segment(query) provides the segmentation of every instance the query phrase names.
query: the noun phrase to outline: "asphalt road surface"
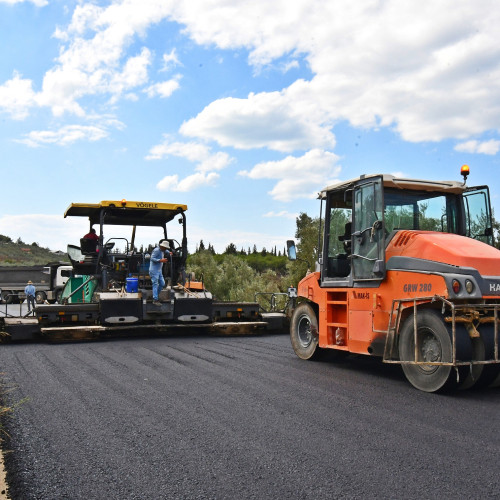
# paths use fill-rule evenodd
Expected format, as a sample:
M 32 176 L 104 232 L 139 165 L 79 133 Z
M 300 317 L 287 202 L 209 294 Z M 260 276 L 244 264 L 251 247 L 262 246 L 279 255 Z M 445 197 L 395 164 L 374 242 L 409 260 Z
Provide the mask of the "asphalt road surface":
M 5 423 L 10 436 L 4 444 L 11 499 L 270 499 L 397 498 L 414 499 L 500 498 L 500 391 L 495 389 L 446 395 L 425 394 L 412 388 L 396 365 L 383 365 L 379 360 L 350 356 L 340 361 L 304 362 L 294 355 L 287 335 L 247 337 L 172 336 L 160 338 L 126 339 L 70 344 L 0 344 L 0 366 L 5 388 L 12 388 L 3 398 L 11 402 L 24 400 Z

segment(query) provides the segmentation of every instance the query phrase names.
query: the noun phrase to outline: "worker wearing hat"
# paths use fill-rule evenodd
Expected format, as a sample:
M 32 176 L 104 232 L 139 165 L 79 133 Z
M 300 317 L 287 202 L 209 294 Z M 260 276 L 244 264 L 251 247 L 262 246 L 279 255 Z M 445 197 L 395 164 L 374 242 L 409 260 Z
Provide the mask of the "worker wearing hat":
M 31 280 L 29 280 L 26 286 L 24 291 L 27 299 L 28 308 L 28 312 L 34 311 L 35 305 L 35 296 L 36 290 Z
M 153 305 L 162 305 L 159 301 L 159 294 L 165 286 L 165 282 L 162 271 L 163 263 L 168 262 L 168 260 L 165 256 L 165 252 L 170 249 L 169 241 L 163 239 L 153 251 L 151 255 L 149 273 L 151 278 L 153 293 Z

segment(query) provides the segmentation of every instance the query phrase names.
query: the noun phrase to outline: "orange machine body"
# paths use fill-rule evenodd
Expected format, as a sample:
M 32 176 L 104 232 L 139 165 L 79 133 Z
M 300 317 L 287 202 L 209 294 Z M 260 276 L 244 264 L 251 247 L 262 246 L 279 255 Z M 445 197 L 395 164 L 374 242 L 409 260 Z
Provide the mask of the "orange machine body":
M 385 253 L 387 269 L 384 279 L 380 281 L 378 287 L 321 287 L 320 272 L 314 272 L 307 275 L 298 285 L 298 296 L 318 305 L 318 330 L 320 347 L 338 349 L 355 353 L 382 356 L 390 324 L 391 313 L 394 299 L 404 301 L 402 308 L 411 308 L 415 303 L 411 299 L 418 299 L 419 304 L 432 301 L 432 297 L 437 296 L 448 299 L 450 294 L 444 277 L 431 271 L 431 264 L 436 262 L 464 268 L 473 268 L 484 276 L 500 276 L 500 250 L 476 240 L 454 234 L 403 230 L 396 233 L 387 244 Z M 429 262 L 429 271 L 391 269 L 390 259 L 394 257 L 412 257 Z M 483 295 L 483 299 L 498 299 L 498 296 Z

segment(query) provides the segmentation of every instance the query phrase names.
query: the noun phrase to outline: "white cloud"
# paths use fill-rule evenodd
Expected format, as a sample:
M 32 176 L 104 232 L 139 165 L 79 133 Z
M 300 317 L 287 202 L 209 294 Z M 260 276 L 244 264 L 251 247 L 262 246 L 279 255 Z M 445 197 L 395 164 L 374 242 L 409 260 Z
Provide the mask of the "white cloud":
M 281 66 L 280 64 L 280 68 L 283 73 L 286 73 L 292 69 L 296 69 L 300 68 L 300 65 L 298 61 L 297 60 L 293 60 L 282 64 Z
M 79 217 L 68 219 L 64 219 L 62 215 L 33 214 L 15 215 L 2 215 L 0 218 L 0 233 L 11 237 L 14 241 L 18 238 L 28 244 L 36 242 L 43 247 L 47 247 L 54 251 L 59 250 L 66 251 L 67 245 L 70 243 L 76 244 L 79 240 L 88 230 L 88 220 Z
M 169 176 L 165 176 L 162 180 L 158 182 L 156 187 L 161 191 L 166 191 L 175 190 L 179 183 L 179 176 L 177 174 Z
M 71 22 L 66 30 L 61 28 L 57 28 L 53 36 L 62 40 L 67 41 L 73 36 L 82 35 L 91 30 L 96 31 L 99 26 L 99 19 L 105 9 L 92 3 L 87 3 L 85 4 L 81 3 L 76 6 L 72 16 Z
M 318 149 L 314 149 L 299 157 L 289 156 L 282 160 L 258 163 L 251 171 L 240 171 L 239 174 L 253 179 L 278 179 L 277 183 L 269 193 L 276 200 L 287 202 L 297 198 L 314 198 L 320 189 L 329 184 L 340 174 L 341 167 L 337 166 L 338 156 L 330 152 Z
M 297 0 L 292 3 L 284 0 L 243 2 L 193 0 L 181 2 L 153 0 L 129 0 L 102 7 L 89 3 L 78 3 L 68 26 L 56 29 L 54 35 L 62 44 L 54 66 L 46 72 L 40 93 L 33 92 L 33 82 L 17 76 L 0 87 L 0 109 L 19 119 L 25 117 L 33 105 L 49 106 L 57 117 L 68 112 L 82 117 L 87 113 L 82 98 L 89 95 L 105 94 L 113 104 L 118 98 L 137 99 L 136 91 L 145 89 L 149 95 L 168 96 L 175 90 L 175 81 L 150 84 L 148 73 L 153 55 L 146 46 L 130 55 L 126 51 L 141 38 L 146 45 L 148 28 L 165 20 L 182 24 L 184 33 L 199 45 L 216 46 L 222 50 L 248 50 L 248 61 L 256 69 L 276 63 L 278 68 L 287 68 L 285 59 L 294 67 L 299 61 L 311 71 L 310 81 L 299 80 L 285 88 L 269 92 L 250 93 L 246 98 L 222 98 L 211 103 L 194 118 L 183 124 L 181 132 L 187 136 L 216 141 L 221 145 L 245 149 L 264 147 L 286 153 L 313 148 L 332 148 L 336 140 L 331 129 L 338 121 L 347 121 L 358 127 L 392 127 L 407 141 L 438 141 L 449 137 L 465 141 L 487 131 L 498 131 L 500 120 L 500 45 L 497 40 L 500 15 L 496 0 L 438 0 L 422 4 L 415 2 L 359 0 L 355 2 Z M 164 71 L 180 64 L 175 48 L 162 55 Z M 44 6 L 45 0 L 33 1 Z
M 196 170 L 202 172 L 219 171 L 224 169 L 234 162 L 234 158 L 230 157 L 227 153 L 221 151 L 211 154 L 204 159 L 196 166 Z
M 18 140 L 17 142 L 25 144 L 30 147 L 37 147 L 43 145 L 48 145 L 53 144 L 61 146 L 67 146 L 78 141 L 84 140 L 93 142 L 108 137 L 109 133 L 106 129 L 98 126 L 88 125 L 68 125 L 56 130 L 32 131 L 23 139 Z
M 166 81 L 156 83 L 150 86 L 144 90 L 149 97 L 153 97 L 158 96 L 162 98 L 166 98 L 171 96 L 180 86 L 179 82 L 180 78 L 180 75 L 177 75 L 176 77 Z
M 172 68 L 178 66 L 183 66 L 178 58 L 176 48 L 173 48 L 170 53 L 166 54 L 168 53 L 163 54 L 162 58 L 163 62 L 163 66 L 161 70 L 159 71 L 168 71 Z
M 62 43 L 55 65 L 46 71 L 40 92 L 35 94 L 31 89 L 32 81 L 23 81 L 24 87 L 17 90 L 18 99 L 8 106 L 4 105 L 0 107 L 20 118 L 25 117 L 29 111 L 29 107 L 36 105 L 50 107 L 54 115 L 61 116 L 65 113 L 83 116 L 87 113 L 81 101 L 83 97 L 91 95 L 107 95 L 112 105 L 120 98 L 137 99 L 132 91 L 148 83 L 149 77 L 148 71 L 152 61 L 152 53 L 147 47 L 143 47 L 138 54 L 127 55 L 126 50 L 138 36 L 145 34 L 150 26 L 166 18 L 172 9 L 168 2 L 131 0 L 126 2 L 112 4 L 104 8 L 90 3 L 76 5 L 70 24 L 65 28 L 58 27 L 52 35 Z M 174 90 L 172 81 L 169 87 L 166 82 L 150 89 L 158 95 L 165 96 Z M 164 57 L 164 64 L 175 64 L 177 54 L 173 51 Z M 9 82 L 6 82 L 0 89 L 11 93 Z
M 158 182 L 157 187 L 160 191 L 164 191 L 187 192 L 205 186 L 213 186 L 220 176 L 216 172 L 206 173 L 198 172 L 188 176 L 181 180 L 177 174 L 165 177 L 160 181 Z
M 110 102 L 115 103 L 121 96 L 130 97 L 127 91 L 143 85 L 148 82 L 148 68 L 151 63 L 151 51 L 144 47 L 138 55 L 130 57 L 121 66 L 111 57 L 102 61 L 93 58 L 92 48 L 87 46 L 88 54 L 83 49 L 79 52 L 72 50 L 69 58 L 67 52 L 63 52 L 60 58 L 64 62 L 47 71 L 43 80 L 42 90 L 36 97 L 37 103 L 42 106 L 48 106 L 56 116 L 61 116 L 65 113 L 70 113 L 79 116 L 85 116 L 85 109 L 77 102 L 82 97 L 95 94 L 106 94 L 111 96 Z
M 137 87 L 144 84 L 148 81 L 148 68 L 151 63 L 151 52 L 148 48 L 143 48 L 139 56 L 131 57 L 129 58 L 124 65 L 122 71 L 113 75 L 109 83 L 109 88 L 110 92 L 113 96 L 112 102 L 116 101 L 124 91 Z
M 39 105 L 51 107 L 52 111 L 55 116 L 62 116 L 66 111 L 81 117 L 85 114 L 83 108 L 77 103 L 77 99 L 82 96 L 92 88 L 90 76 L 77 69 L 70 69 L 55 68 L 48 71 L 45 75 L 43 81 L 43 88 L 41 92 L 37 94 L 36 100 Z
M 234 160 L 226 152 L 220 152 L 212 153 L 211 148 L 203 144 L 195 142 L 184 142 L 172 141 L 169 136 L 165 136 L 165 140 L 160 144 L 152 147 L 146 159 L 151 160 L 159 160 L 172 156 L 184 159 L 196 164 L 195 169 L 197 173 L 190 175 L 179 181 L 179 175 L 172 175 L 164 177 L 157 185 L 158 190 L 188 191 L 204 186 L 213 186 L 220 176 L 216 172 L 228 167 Z
M 199 162 L 208 157 L 210 153 L 210 148 L 203 144 L 192 142 L 185 143 L 181 142 L 171 141 L 169 136 L 167 134 L 163 142 L 151 148 L 150 152 L 146 159 L 151 160 L 157 160 L 166 158 L 169 156 L 181 157 L 193 162 Z
M 334 148 L 335 138 L 330 130 L 331 124 L 322 109 L 320 102 L 307 95 L 300 98 L 304 84 L 302 80 L 282 92 L 274 92 L 250 94 L 247 99 L 227 98 L 212 102 L 196 117 L 181 125 L 180 131 L 183 135 L 217 141 L 221 146 L 231 146 L 242 149 L 267 148 L 283 152 L 308 149 L 312 147 Z
M 179 2 L 176 6 L 173 16 L 178 22 L 186 25 L 186 32 L 199 44 L 215 44 L 222 49 L 239 48 L 243 47 L 250 49 L 250 63 L 256 65 L 266 64 L 286 53 L 293 51 L 297 45 L 298 34 L 308 30 L 307 39 L 313 38 L 310 33 L 316 34 L 316 30 L 312 29 L 311 12 L 323 11 L 324 2 L 297 1 L 292 3 L 285 0 L 276 0 L 272 2 L 264 0 L 257 0 L 251 3 L 222 1 L 208 3 L 203 0 L 191 0 L 187 2 Z M 300 28 L 301 20 L 309 24 L 304 28 Z M 322 19 L 313 19 L 316 24 Z M 341 5 L 336 5 L 338 11 Z
M 264 214 L 263 213 L 263 217 L 268 218 L 283 218 L 295 220 L 299 214 L 295 213 L 291 213 L 287 211 L 283 211 L 277 212 L 271 211 Z
M 202 0 L 179 4 L 175 18 L 186 25 L 186 31 L 199 44 L 214 44 L 223 49 L 249 49 L 249 63 L 258 68 L 293 53 L 302 56 L 310 67 L 313 77 L 301 85 L 294 84 L 280 92 L 251 95 L 246 99 L 222 99 L 212 103 L 195 118 L 185 124 L 182 131 L 190 136 L 214 140 L 225 146 L 231 145 L 239 148 L 264 147 L 285 151 L 297 148 L 295 134 L 299 129 L 307 139 L 314 137 L 311 147 L 323 147 L 331 125 L 343 119 L 358 127 L 392 126 L 407 141 L 437 141 L 447 138 L 465 139 L 489 130 L 498 130 L 500 121 L 500 47 L 497 34 L 500 16 L 495 0 L 481 0 L 477 2 L 442 0 L 424 4 L 397 1 L 315 2 L 256 1 L 249 4 L 218 2 L 205 8 Z M 269 140 L 258 135 L 263 123 L 270 132 Z M 208 127 L 214 118 L 218 120 L 213 131 Z M 281 129 L 291 138 L 287 141 L 281 138 Z M 265 110 L 259 103 L 271 104 Z
M 496 155 L 500 149 L 500 141 L 496 140 L 490 140 L 481 142 L 476 140 L 470 140 L 457 144 L 454 149 L 459 152 L 472 153 L 484 154 L 489 155 Z
M 28 116 L 30 107 L 35 104 L 35 93 L 32 88 L 32 81 L 28 79 L 24 79 L 15 71 L 13 78 L 4 83 L 0 88 L 0 111 L 4 111 L 11 115 L 15 120 L 22 120 Z

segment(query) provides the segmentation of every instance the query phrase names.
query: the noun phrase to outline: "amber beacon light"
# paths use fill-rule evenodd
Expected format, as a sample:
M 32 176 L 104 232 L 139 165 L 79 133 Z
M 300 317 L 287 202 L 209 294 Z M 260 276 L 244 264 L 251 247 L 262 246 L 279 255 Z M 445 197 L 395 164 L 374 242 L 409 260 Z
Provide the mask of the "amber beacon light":
M 464 179 L 464 183 L 466 183 L 467 177 L 469 176 L 470 170 L 469 166 L 467 165 L 463 165 L 461 168 L 461 175 L 462 175 Z

